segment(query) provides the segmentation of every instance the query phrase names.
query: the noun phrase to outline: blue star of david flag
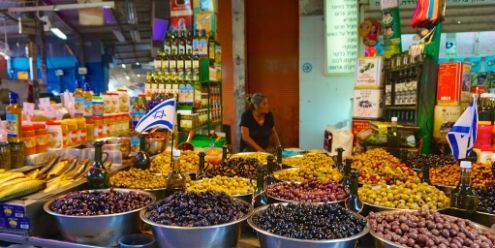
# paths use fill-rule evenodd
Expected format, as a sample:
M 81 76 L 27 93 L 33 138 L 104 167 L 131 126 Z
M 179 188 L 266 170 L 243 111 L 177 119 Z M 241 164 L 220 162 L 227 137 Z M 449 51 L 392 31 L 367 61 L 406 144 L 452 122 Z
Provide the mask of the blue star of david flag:
M 156 127 L 161 128 L 165 128 L 173 132 L 176 115 L 176 98 L 171 98 L 159 104 L 152 109 L 144 116 L 140 119 L 135 128 L 138 133 L 142 133 L 146 131 Z
M 450 130 L 447 135 L 447 140 L 450 146 L 453 155 L 455 159 L 465 159 L 472 150 L 477 137 L 478 119 L 478 114 L 477 105 L 474 99 L 463 113 Z

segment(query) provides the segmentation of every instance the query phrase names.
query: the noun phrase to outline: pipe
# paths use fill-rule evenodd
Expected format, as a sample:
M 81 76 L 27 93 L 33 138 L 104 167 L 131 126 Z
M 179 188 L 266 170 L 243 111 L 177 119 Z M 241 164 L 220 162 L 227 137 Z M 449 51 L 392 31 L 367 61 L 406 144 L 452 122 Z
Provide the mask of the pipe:
M 108 8 L 114 8 L 116 4 L 112 1 L 106 1 L 104 2 L 85 3 L 75 4 L 62 4 L 58 5 L 54 4 L 54 5 L 35 6 L 25 7 L 11 7 L 7 9 L 7 12 L 12 13 L 27 12 L 48 11 L 52 11 L 67 10 L 76 9 L 95 8 L 99 7 Z

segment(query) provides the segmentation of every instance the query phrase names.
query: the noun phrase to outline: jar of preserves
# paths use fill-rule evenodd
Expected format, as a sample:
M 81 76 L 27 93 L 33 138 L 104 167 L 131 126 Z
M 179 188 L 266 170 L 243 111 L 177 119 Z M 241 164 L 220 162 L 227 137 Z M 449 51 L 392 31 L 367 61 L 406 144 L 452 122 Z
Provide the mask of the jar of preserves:
M 24 143 L 22 142 L 11 142 L 9 143 L 10 147 L 11 165 L 11 167 L 12 169 L 19 168 L 23 166 L 24 166 L 25 155 L 24 154 Z
M 0 168 L 6 170 L 10 170 L 11 168 L 11 159 L 10 148 L 8 143 L 2 143 L 4 142 L 0 143 Z
M 23 125 L 22 128 L 22 133 L 24 145 L 25 146 L 24 149 L 26 155 L 31 155 L 36 153 L 36 137 L 35 130 L 33 126 L 34 125 Z
M 46 152 L 47 150 L 49 141 L 47 128 L 46 128 L 45 124 L 37 123 L 35 124 L 33 124 L 35 130 L 36 140 L 36 152 L 39 153 Z
M 66 119 L 62 121 L 65 122 L 67 127 L 68 138 L 69 144 L 68 142 L 68 146 L 75 146 L 79 144 L 78 141 L 79 140 L 78 133 L 77 124 L 76 120 L 72 119 Z
M 57 120 L 53 120 L 55 121 L 48 121 L 46 122 L 47 126 L 48 138 L 48 147 L 51 148 L 58 149 L 62 148 L 68 145 L 66 145 L 67 139 L 65 139 L 67 131 L 65 128 L 65 132 L 63 131 L 62 126 L 62 122 Z
M 77 116 L 75 119 L 77 124 L 78 142 L 78 144 L 85 144 L 87 140 L 86 120 L 83 116 L 82 116 Z
M 94 120 L 92 118 L 88 118 L 87 120 L 86 118 L 86 129 L 87 141 L 90 142 L 94 141 L 95 137 L 95 129 Z
M 103 117 L 97 116 L 99 117 L 93 117 L 94 125 L 94 135 L 95 139 L 103 138 L 104 136 L 104 130 Z

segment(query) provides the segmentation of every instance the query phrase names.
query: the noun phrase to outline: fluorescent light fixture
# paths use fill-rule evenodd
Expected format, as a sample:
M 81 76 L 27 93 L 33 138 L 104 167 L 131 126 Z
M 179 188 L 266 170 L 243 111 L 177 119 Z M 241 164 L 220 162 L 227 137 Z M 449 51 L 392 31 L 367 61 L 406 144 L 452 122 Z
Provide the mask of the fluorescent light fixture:
M 115 37 L 118 41 L 122 43 L 125 42 L 126 42 L 126 40 L 124 36 L 120 30 L 114 29 L 112 31 Z
M 123 64 L 120 66 L 125 69 L 127 67 L 125 66 L 127 65 Z
M 134 63 L 138 66 L 141 64 L 138 62 Z
M 53 27 L 50 30 L 51 32 L 59 38 L 63 40 L 66 40 L 67 38 L 66 34 L 62 32 L 59 28 Z

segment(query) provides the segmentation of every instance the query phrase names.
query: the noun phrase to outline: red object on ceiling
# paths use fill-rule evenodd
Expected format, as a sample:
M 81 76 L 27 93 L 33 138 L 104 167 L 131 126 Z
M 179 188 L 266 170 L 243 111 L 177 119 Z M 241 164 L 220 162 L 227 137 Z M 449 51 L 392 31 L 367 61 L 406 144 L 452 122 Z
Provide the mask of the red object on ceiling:
M 247 70 L 247 93 L 264 92 L 269 98 L 270 105 L 275 118 L 276 128 L 284 147 L 298 147 L 299 143 L 299 72 L 298 68 L 299 62 L 299 0 L 250 0 L 245 2 L 246 14 L 245 18 L 246 24 Z

